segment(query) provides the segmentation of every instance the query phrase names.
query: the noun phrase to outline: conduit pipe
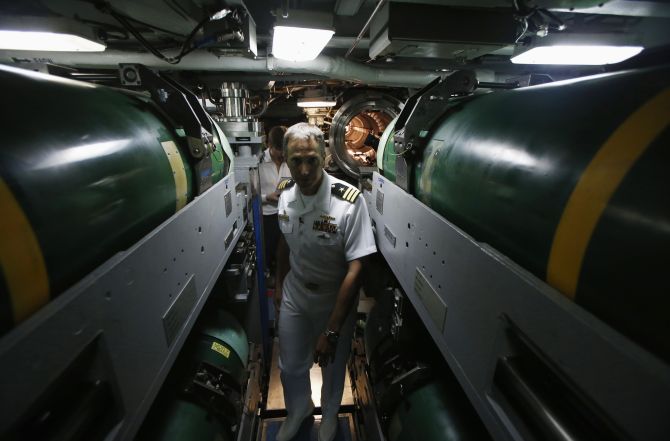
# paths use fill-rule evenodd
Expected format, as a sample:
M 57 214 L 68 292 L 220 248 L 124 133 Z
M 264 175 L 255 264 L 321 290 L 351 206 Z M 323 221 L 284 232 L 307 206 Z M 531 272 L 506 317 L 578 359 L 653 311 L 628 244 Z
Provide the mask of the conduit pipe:
M 418 88 L 423 87 L 439 75 L 434 72 L 376 68 L 347 60 L 341 57 L 333 57 L 321 55 L 314 60 L 305 62 L 296 62 L 281 60 L 271 57 L 266 58 L 268 70 L 273 72 L 277 71 L 291 73 L 307 73 L 325 76 L 331 79 L 360 82 L 369 85 L 379 86 L 408 87 Z
M 294 62 L 277 59 L 271 56 L 264 58 L 252 59 L 241 57 L 218 56 L 206 50 L 194 51 L 176 65 L 170 64 L 148 53 L 136 53 L 113 50 L 107 50 L 102 53 L 91 54 L 74 52 L 0 51 L 0 63 L 19 65 L 23 64 L 48 63 L 84 68 L 115 68 L 121 63 L 139 63 L 154 69 L 177 70 L 227 71 L 278 73 L 313 74 L 333 79 L 358 82 L 376 86 L 407 87 L 418 88 L 424 86 L 438 76 L 436 72 L 380 68 L 376 68 L 341 58 L 322 55 L 311 61 L 303 62 Z

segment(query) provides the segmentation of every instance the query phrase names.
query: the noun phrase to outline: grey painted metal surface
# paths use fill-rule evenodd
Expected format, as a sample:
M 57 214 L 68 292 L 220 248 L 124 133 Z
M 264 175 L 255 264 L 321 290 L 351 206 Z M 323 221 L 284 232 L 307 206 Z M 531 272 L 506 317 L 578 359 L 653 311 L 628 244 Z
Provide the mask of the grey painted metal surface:
M 498 360 L 513 355 L 508 335 L 510 323 L 541 351 L 543 358 L 602 411 L 607 418 L 632 439 L 649 440 L 665 440 L 670 429 L 667 411 L 670 407 L 670 367 L 623 336 L 493 249 L 476 241 L 394 184 L 375 172 L 372 191 L 364 193 L 375 226 L 378 246 L 424 323 L 490 432 L 496 440 L 527 439 L 527 432 L 515 426 L 508 406 L 498 398 L 493 378 Z M 445 305 L 438 321 L 434 309 L 434 304 Z M 430 304 L 424 305 L 427 291 Z M 441 300 L 433 299 L 432 290 Z M 435 325 L 443 318 L 442 327 Z M 378 209 L 380 199 L 384 207 Z
M 89 375 L 110 383 L 120 418 L 107 440 L 129 440 L 136 433 L 246 223 L 242 214 L 246 206 L 245 195 L 236 193 L 234 175 L 230 175 L 201 195 L 129 249 L 113 257 L 0 340 L 0 434 L 4 432 L 21 418 L 29 407 L 60 375 L 78 355 L 94 345 L 97 362 Z M 232 209 L 227 216 L 224 201 L 227 195 L 232 198 Z M 232 243 L 225 245 L 225 237 L 233 237 Z
M 237 182 L 245 184 L 251 184 L 255 194 L 256 193 L 260 192 L 260 179 L 258 174 L 259 162 L 259 158 L 255 156 L 246 157 L 238 156 L 235 159 L 234 169 L 235 173 L 235 178 Z

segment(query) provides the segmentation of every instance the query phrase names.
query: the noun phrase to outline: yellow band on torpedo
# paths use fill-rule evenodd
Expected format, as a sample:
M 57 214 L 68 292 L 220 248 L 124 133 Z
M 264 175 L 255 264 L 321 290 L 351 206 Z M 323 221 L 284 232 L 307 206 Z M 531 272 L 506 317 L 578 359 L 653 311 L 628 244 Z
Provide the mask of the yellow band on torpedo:
M 547 282 L 570 298 L 575 296 L 584 256 L 594 230 L 611 197 L 633 165 L 657 136 L 664 130 L 670 121 L 670 88 L 667 88 L 644 104 L 627 118 L 612 134 L 596 154 L 582 174 L 565 207 L 554 237 L 547 267 Z
M 38 242 L 30 223 L 5 182 L 0 177 L 0 206 L 3 212 L 0 218 L 0 230 L 3 235 L 0 245 L 0 262 L 11 300 L 15 323 L 21 322 L 47 303 L 49 299 L 49 281 L 44 259 Z
M 166 141 L 161 143 L 171 167 L 175 184 L 176 198 L 176 203 L 175 212 L 178 211 L 186 205 L 187 201 L 187 182 L 185 168 L 180 154 L 174 141 Z

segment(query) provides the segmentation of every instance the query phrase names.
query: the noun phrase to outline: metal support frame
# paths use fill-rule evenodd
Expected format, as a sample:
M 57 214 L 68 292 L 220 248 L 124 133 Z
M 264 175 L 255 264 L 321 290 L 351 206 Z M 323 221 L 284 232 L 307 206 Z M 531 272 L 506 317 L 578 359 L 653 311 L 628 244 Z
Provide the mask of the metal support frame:
M 260 196 L 260 188 L 259 161 L 257 157 L 253 156 L 251 157 L 237 157 L 234 169 L 236 177 L 239 182 L 247 185 L 249 194 L 251 215 L 254 232 L 254 238 L 256 245 L 256 262 L 257 274 L 258 296 L 260 312 L 261 339 L 263 347 L 263 356 L 267 366 L 271 366 L 272 353 L 269 326 L 269 314 L 266 294 L 265 275 L 265 270 L 263 234 L 263 229 L 262 202 Z
M 584 398 L 584 403 L 593 407 L 604 422 L 611 423 L 621 439 L 662 440 L 670 431 L 670 421 L 666 415 L 670 405 L 670 368 L 665 364 L 519 266 L 485 244 L 479 243 L 396 185 L 375 172 L 372 190 L 364 193 L 375 228 L 378 247 L 489 431 L 496 440 L 534 439 L 519 414 L 494 379 L 496 371 L 510 357 L 517 355 L 511 336 L 522 337 L 543 361 L 544 366 Z
M 353 342 L 352 348 L 353 352 L 348 365 L 356 406 L 359 412 L 354 416 L 361 419 L 364 434 L 361 438 L 371 441 L 385 441 L 376 404 L 374 398 L 374 393 L 372 385 L 370 381 L 366 367 L 366 358 L 365 345 L 362 338 L 356 337 Z
M 265 369 L 262 353 L 262 348 L 258 345 L 252 344 L 250 351 L 250 361 L 247 370 L 249 376 L 245 387 L 244 406 L 242 410 L 242 415 L 237 433 L 236 441 L 247 441 L 253 439 L 253 434 L 257 433 L 260 420 L 260 405 L 262 402 L 262 391 L 263 373 Z
M 95 346 L 96 362 L 87 374 L 110 385 L 114 403 L 109 405 L 120 416 L 105 439 L 110 440 L 132 440 L 144 418 L 245 226 L 246 220 L 243 215 L 247 203 L 244 194 L 236 193 L 233 173 L 168 219 L 128 250 L 117 254 L 0 340 L 0 435 L 16 428 L 17 424 L 29 424 L 25 417 L 66 370 L 78 359 L 80 354 Z
M 428 135 L 436 122 L 445 115 L 445 111 L 450 107 L 454 107 L 458 104 L 449 101 L 453 95 L 466 96 L 473 93 L 477 85 L 475 72 L 470 70 L 463 70 L 455 72 L 443 79 L 438 77 L 408 99 L 398 117 L 395 124 L 394 143 L 394 150 L 397 155 L 396 162 L 396 183 L 402 188 L 408 191 L 413 191 L 413 168 L 411 164 L 425 147 L 428 140 Z
M 272 354 L 271 343 L 269 333 L 269 316 L 265 280 L 265 272 L 266 264 L 264 256 L 265 249 L 263 239 L 263 235 L 262 202 L 259 194 L 255 194 L 252 200 L 252 207 L 254 230 L 254 236 L 256 244 L 256 266 L 258 270 L 256 271 L 258 290 L 260 313 L 261 338 L 263 349 L 263 359 L 267 361 L 271 360 Z M 268 367 L 271 364 L 267 363 Z
M 195 94 L 167 76 L 163 76 L 140 64 L 129 64 L 121 63 L 119 68 L 121 83 L 126 86 L 141 87 L 148 90 L 152 100 L 150 105 L 156 106 L 170 122 L 172 126 L 183 129 L 185 136 L 186 146 L 190 154 L 190 161 L 196 171 L 194 182 L 197 194 L 201 194 L 212 186 L 211 168 L 212 170 L 211 156 L 216 148 L 213 137 L 214 123 L 212 119 L 203 108 Z

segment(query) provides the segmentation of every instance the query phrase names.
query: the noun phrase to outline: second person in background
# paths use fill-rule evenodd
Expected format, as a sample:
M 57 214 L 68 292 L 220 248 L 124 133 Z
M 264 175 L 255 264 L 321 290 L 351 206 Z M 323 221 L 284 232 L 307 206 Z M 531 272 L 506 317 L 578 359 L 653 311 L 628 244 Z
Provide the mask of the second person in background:
M 266 252 L 265 257 L 266 267 L 270 270 L 270 274 L 274 273 L 274 264 L 276 256 L 277 243 L 279 239 L 279 230 L 277 212 L 277 205 L 280 193 L 277 187 L 280 181 L 291 176 L 288 168 L 283 156 L 283 138 L 287 128 L 283 126 L 275 126 L 268 132 L 267 141 L 268 148 L 266 154 L 270 154 L 271 162 L 261 162 L 259 169 L 261 188 L 263 219 L 263 227 L 265 247 Z

